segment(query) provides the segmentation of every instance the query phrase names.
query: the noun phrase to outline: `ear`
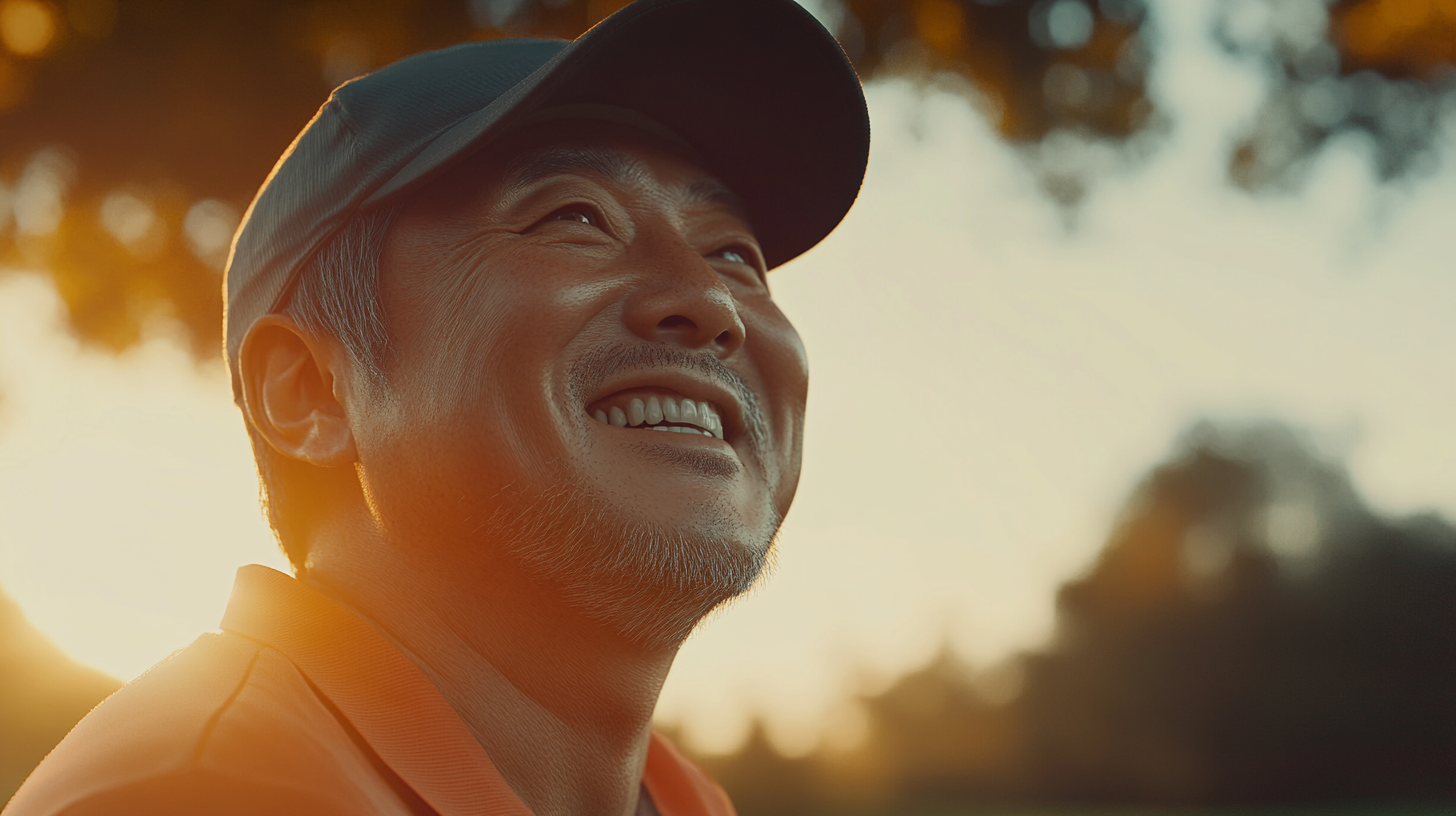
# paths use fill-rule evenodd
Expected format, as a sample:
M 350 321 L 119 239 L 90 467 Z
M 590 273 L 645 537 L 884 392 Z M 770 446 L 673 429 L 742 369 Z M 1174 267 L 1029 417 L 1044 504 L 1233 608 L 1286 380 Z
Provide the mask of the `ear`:
M 344 374 L 344 352 L 337 344 L 314 337 L 285 315 L 271 314 L 260 318 L 249 330 L 240 349 L 239 365 L 245 410 L 254 426 L 274 449 L 287 458 L 322 467 L 337 467 L 357 462 L 357 452 L 344 401 L 340 398 L 339 377 Z

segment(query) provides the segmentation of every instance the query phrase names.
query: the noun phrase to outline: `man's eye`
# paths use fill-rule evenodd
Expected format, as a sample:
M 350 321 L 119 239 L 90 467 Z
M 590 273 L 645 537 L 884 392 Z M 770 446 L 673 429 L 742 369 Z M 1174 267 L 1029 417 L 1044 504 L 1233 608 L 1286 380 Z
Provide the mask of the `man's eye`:
M 595 227 L 600 227 L 601 221 L 600 217 L 594 209 L 584 205 L 571 205 L 554 211 L 541 220 L 537 225 L 553 222 L 569 222 L 582 224 Z
M 715 257 L 735 266 L 747 268 L 730 273 L 754 284 L 760 284 L 764 282 L 764 272 L 760 258 L 757 252 L 752 248 L 740 245 L 734 245 L 713 252 L 710 257 Z
M 715 251 L 713 255 L 731 263 L 747 265 L 758 269 L 758 254 L 751 249 L 740 245 L 734 245 Z

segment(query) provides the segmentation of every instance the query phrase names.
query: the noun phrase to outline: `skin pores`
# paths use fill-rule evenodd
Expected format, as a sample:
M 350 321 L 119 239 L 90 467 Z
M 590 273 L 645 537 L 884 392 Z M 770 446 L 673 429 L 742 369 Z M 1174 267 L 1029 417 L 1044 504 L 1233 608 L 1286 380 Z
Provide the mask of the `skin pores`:
M 635 130 L 605 123 L 562 122 L 516 132 L 413 198 L 393 225 L 383 264 L 382 298 L 393 345 L 383 385 L 356 384 L 349 419 L 358 453 L 357 472 L 373 518 L 387 538 L 461 579 L 485 578 L 498 558 L 508 558 L 580 609 L 638 641 L 678 640 L 713 606 L 747 588 L 758 574 L 797 485 L 807 381 L 806 357 L 798 335 L 771 298 L 749 219 L 724 186 L 675 147 Z M 680 420 L 655 419 L 671 403 Z M 690 400 L 697 419 L 681 421 Z

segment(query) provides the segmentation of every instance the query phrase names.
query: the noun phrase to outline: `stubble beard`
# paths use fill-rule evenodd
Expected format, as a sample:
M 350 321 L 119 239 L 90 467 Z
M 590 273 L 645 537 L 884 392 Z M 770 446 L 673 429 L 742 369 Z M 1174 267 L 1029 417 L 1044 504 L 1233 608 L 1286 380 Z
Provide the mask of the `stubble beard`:
M 634 520 L 608 500 L 581 487 L 566 485 L 545 495 L 504 497 L 494 513 L 487 532 L 530 578 L 557 593 L 567 605 L 637 647 L 652 650 L 677 647 L 715 609 L 750 590 L 771 566 L 780 516 L 755 538 L 749 537 L 742 524 L 725 509 L 711 510 L 696 530 L 674 530 Z

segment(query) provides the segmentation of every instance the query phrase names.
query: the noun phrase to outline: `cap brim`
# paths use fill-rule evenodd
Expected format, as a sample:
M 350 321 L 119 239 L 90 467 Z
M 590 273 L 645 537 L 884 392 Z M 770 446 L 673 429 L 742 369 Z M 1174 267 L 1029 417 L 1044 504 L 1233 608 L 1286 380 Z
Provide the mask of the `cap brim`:
M 857 76 L 836 42 L 804 8 L 786 0 L 641 0 L 614 14 L 570 44 L 507 93 L 444 132 L 369 197 L 362 206 L 369 207 L 417 188 L 532 112 L 555 106 L 578 104 L 611 105 L 635 111 L 662 124 L 692 146 L 715 174 L 745 201 L 770 268 L 781 264 L 810 249 L 838 225 L 858 194 L 868 156 L 870 123 Z

